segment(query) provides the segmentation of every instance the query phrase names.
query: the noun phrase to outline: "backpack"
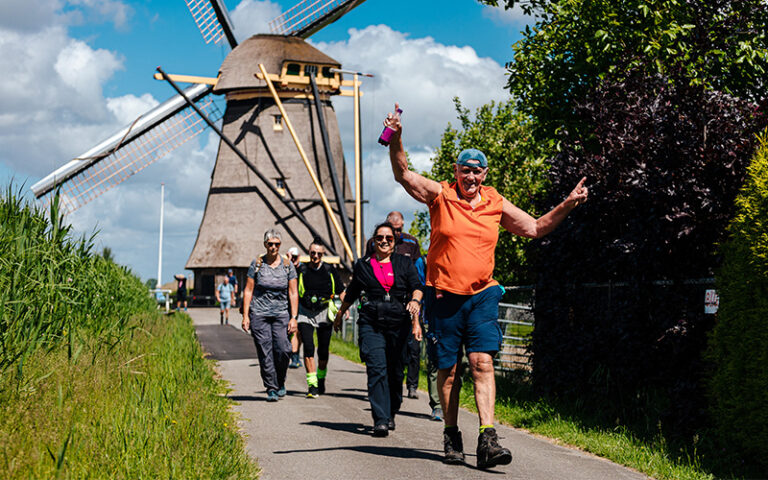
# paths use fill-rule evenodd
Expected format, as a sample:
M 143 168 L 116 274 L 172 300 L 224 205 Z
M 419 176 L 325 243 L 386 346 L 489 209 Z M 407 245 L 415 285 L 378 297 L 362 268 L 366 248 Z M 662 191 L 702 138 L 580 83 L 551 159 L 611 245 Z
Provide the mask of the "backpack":
M 256 279 L 259 272 L 263 264 L 263 256 L 265 255 L 261 255 L 257 258 L 257 262 L 255 266 L 254 279 Z M 281 256 L 282 264 L 286 274 L 286 278 L 288 278 L 290 271 L 290 262 L 286 258 Z M 239 310 L 242 315 L 245 309 L 242 301 Z

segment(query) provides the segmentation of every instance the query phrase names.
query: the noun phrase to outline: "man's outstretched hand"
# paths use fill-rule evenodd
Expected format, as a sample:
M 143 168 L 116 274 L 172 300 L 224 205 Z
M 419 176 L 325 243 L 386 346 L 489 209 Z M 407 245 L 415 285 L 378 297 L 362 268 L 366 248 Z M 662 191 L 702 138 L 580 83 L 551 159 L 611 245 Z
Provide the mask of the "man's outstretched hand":
M 565 201 L 565 202 L 569 207 L 573 208 L 577 206 L 586 202 L 588 198 L 588 188 L 584 185 L 586 181 L 586 177 L 583 177 L 574 189 L 568 196 Z

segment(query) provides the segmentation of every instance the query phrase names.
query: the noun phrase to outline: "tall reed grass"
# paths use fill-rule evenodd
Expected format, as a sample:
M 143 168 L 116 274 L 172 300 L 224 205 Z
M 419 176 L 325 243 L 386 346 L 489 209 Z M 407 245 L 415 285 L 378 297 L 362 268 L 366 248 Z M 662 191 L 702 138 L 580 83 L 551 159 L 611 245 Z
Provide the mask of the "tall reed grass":
M 64 343 L 72 356 L 78 334 L 103 338 L 106 349 L 116 344 L 124 333 L 127 320 L 131 315 L 153 308 L 153 303 L 141 281 L 127 269 L 94 253 L 95 233 L 89 237 L 76 238 L 59 213 L 58 200 L 54 198 L 49 213 L 26 200 L 20 191 L 11 184 L 0 197 L 0 377 L 8 374 L 9 367 L 16 366 L 16 372 L 20 374 L 26 359 L 40 348 L 50 349 Z
M 258 468 L 245 451 L 223 382 L 215 378 L 211 363 L 204 358 L 189 317 L 182 314 L 167 317 L 157 313 L 155 305 L 141 281 L 127 269 L 94 252 L 94 236 L 76 238 L 60 216 L 56 199 L 47 213 L 24 199 L 20 191 L 10 186 L 0 193 L 0 478 L 258 478 Z

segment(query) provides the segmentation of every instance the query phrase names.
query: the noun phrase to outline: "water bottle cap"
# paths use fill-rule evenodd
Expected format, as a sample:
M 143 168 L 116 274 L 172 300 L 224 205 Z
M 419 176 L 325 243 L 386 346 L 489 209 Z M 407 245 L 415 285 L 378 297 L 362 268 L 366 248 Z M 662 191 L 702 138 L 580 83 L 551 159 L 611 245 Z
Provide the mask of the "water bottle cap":
M 400 108 L 399 108 L 396 110 L 398 114 L 404 113 L 402 112 L 404 111 Z

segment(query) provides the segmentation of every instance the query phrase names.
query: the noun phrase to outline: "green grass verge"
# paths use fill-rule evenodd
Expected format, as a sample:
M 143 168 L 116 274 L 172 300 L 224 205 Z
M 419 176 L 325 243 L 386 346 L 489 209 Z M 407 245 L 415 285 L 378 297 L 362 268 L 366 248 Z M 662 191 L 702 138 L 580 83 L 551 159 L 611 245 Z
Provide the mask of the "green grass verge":
M 0 478 L 205 478 L 238 479 L 258 477 L 258 468 L 247 456 L 223 383 L 215 378 L 211 363 L 204 358 L 188 316 L 181 314 L 165 317 L 148 313 L 130 321 L 127 334 L 111 345 L 106 338 L 77 338 L 71 350 L 63 346 L 47 353 L 40 351 L 28 358 L 21 379 L 13 370 L 0 377 Z
M 526 379 L 497 377 L 497 399 L 495 415 L 498 422 L 550 438 L 561 444 L 581 449 L 634 469 L 660 480 L 712 480 L 716 477 L 703 469 L 700 455 L 695 451 L 691 453 L 670 447 L 661 434 L 649 440 L 639 439 L 628 429 L 619 425 L 606 426 L 592 406 L 588 408 L 571 404 L 553 402 L 533 395 Z M 357 346 L 334 337 L 331 343 L 331 352 L 352 361 L 361 363 Z M 461 396 L 461 406 L 476 413 L 473 384 L 466 374 Z M 426 390 L 427 380 L 424 368 L 422 368 L 419 385 L 421 389 Z

